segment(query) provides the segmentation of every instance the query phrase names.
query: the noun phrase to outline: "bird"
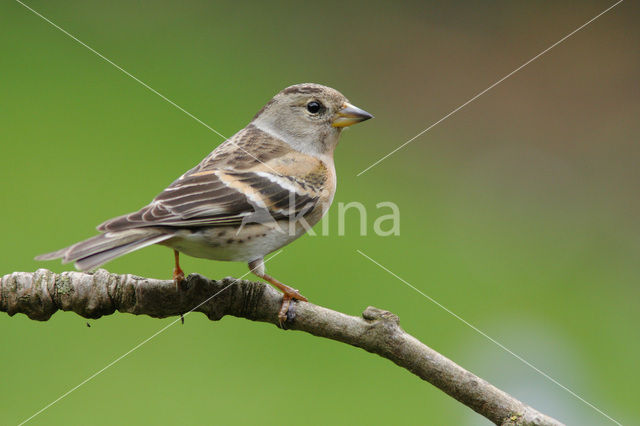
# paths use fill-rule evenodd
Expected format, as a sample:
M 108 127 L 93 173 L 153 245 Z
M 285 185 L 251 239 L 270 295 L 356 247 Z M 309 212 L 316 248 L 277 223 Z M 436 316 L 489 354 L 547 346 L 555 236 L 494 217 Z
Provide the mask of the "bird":
M 333 156 L 343 128 L 373 118 L 371 114 L 351 104 L 344 95 L 332 88 L 314 83 L 303 83 L 286 87 L 265 104 L 246 126 L 217 147 L 197 165 L 179 177 L 149 203 L 137 211 L 108 220 L 97 227 L 98 235 L 53 252 L 37 256 L 36 260 L 62 259 L 63 263 L 73 262 L 79 271 L 90 271 L 118 257 L 154 244 L 163 245 L 173 249 L 174 259 L 173 278 L 177 288 L 185 277 L 179 263 L 180 253 L 195 257 L 221 261 L 246 261 L 251 272 L 279 289 L 284 294 L 278 317 L 281 323 L 286 320 L 291 300 L 308 301 L 298 290 L 282 283 L 266 273 L 264 257 L 297 239 L 321 219 L 332 203 L 336 190 L 336 174 Z

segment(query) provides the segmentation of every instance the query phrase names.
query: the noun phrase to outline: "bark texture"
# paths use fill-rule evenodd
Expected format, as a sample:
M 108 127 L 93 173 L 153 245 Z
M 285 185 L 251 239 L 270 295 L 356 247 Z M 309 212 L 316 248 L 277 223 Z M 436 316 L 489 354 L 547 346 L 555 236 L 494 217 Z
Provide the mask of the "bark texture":
M 54 273 L 43 268 L 34 272 L 17 272 L 3 276 L 0 282 L 0 311 L 13 315 L 21 313 L 34 320 L 47 321 L 57 310 L 72 311 L 84 317 L 93 319 L 119 312 L 160 318 L 179 315 L 192 311 L 204 313 L 210 320 L 218 320 L 227 315 L 271 323 L 282 328 L 304 331 L 313 335 L 339 341 L 379 355 L 410 371 L 498 425 L 562 425 L 558 421 L 537 411 L 463 368 L 402 330 L 396 314 L 369 306 L 360 317 L 351 316 L 309 303 L 292 302 L 285 323 L 280 325 L 278 318 L 282 295 L 267 284 L 229 278 L 215 281 L 193 273 L 177 289 L 173 282 L 139 277 L 132 275 L 119 275 L 100 270 L 92 274 L 73 272 Z

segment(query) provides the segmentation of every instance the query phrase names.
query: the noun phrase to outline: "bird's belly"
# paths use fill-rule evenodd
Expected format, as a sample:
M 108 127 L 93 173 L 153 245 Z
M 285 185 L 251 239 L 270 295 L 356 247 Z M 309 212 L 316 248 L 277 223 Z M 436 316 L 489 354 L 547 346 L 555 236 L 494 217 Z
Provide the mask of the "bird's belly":
M 260 258 L 280 248 L 301 236 L 306 230 L 299 225 L 292 225 L 294 229 L 289 229 L 288 223 L 284 222 L 276 228 L 276 224 L 271 225 L 257 224 L 246 225 L 238 231 L 238 227 L 224 227 L 206 228 L 195 230 L 185 230 L 178 232 L 176 236 L 162 243 L 183 253 L 194 257 L 225 261 L 242 261 L 246 262 Z

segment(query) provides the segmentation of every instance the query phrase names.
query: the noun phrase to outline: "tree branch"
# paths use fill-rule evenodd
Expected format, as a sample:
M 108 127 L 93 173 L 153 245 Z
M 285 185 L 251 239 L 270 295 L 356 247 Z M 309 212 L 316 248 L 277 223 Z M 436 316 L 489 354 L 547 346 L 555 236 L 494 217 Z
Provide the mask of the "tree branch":
M 227 278 L 215 282 L 197 274 L 191 274 L 177 290 L 173 282 L 139 277 L 132 275 L 119 275 L 100 270 L 92 274 L 73 272 L 54 273 L 45 269 L 39 269 L 35 273 L 17 272 L 3 276 L 0 285 L 0 310 L 12 316 L 21 312 L 34 320 L 47 321 L 57 310 L 72 311 L 86 318 L 98 318 L 116 311 L 159 318 L 180 315 L 193 310 L 204 313 L 210 320 L 218 320 L 227 315 L 271 323 L 279 327 L 278 313 L 283 296 L 267 284 Z M 422 343 L 401 328 L 398 317 L 392 313 L 369 306 L 360 317 L 351 316 L 309 303 L 292 302 L 284 328 L 303 331 L 358 347 L 379 355 L 410 371 L 498 425 L 562 425 L 558 421 L 539 412 L 471 373 Z

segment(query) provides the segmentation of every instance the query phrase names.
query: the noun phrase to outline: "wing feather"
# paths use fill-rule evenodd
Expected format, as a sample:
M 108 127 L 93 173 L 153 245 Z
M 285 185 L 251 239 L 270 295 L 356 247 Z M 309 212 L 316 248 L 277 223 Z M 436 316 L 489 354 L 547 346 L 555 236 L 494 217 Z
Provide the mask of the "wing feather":
M 187 227 L 200 226 L 217 226 L 240 224 L 245 217 L 255 214 L 257 210 L 266 210 L 274 220 L 295 217 L 309 204 L 314 205 L 319 197 L 315 194 L 292 192 L 289 184 L 285 188 L 276 180 L 254 172 L 239 172 L 229 173 L 219 172 L 223 179 L 217 173 L 204 176 L 187 177 L 175 182 L 148 205 L 136 212 L 110 220 L 102 224 L 98 229 L 102 231 L 117 231 L 134 228 L 153 226 Z M 200 185 L 194 182 L 200 180 Z
M 180 177 L 154 199 L 150 204 L 135 212 L 109 220 L 99 226 L 98 230 L 106 232 L 153 226 L 180 227 L 221 226 L 241 224 L 244 219 L 260 210 L 262 215 L 265 210 L 275 220 L 297 216 L 306 212 L 318 202 L 323 185 L 317 185 L 317 175 L 309 175 L 309 181 L 305 180 L 305 172 L 298 176 L 293 176 L 283 173 L 283 164 L 290 164 L 293 150 L 283 142 L 250 125 L 215 150 L 197 166 Z M 277 161 L 287 156 L 286 160 Z

